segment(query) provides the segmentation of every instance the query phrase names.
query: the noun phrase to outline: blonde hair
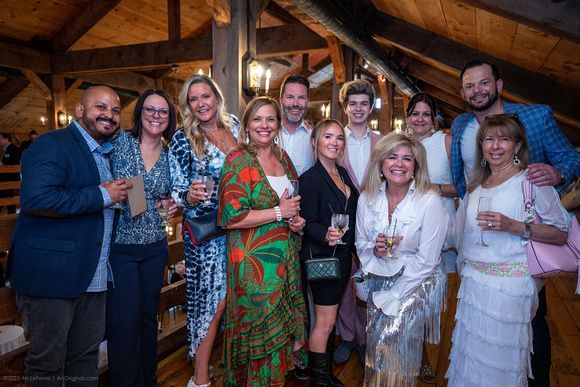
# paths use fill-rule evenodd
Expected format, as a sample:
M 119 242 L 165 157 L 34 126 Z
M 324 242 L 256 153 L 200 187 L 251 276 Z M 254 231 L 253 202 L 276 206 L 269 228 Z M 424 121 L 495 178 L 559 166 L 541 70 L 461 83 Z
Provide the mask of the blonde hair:
M 427 193 L 431 189 L 428 173 L 425 148 L 420 142 L 401 133 L 397 133 L 393 132 L 382 138 L 376 145 L 372 152 L 372 158 L 368 170 L 361 187 L 361 192 L 367 191 L 373 196 L 379 192 L 382 183 L 385 178 L 382 175 L 382 168 L 384 161 L 401 147 L 408 147 L 413 155 L 414 159 L 414 170 L 415 188 L 418 193 Z
M 318 158 L 318 148 L 317 150 L 318 143 L 323 133 L 334 124 L 338 126 L 342 133 L 343 137 L 345 137 L 344 141 L 344 145 L 346 148 L 346 137 L 343 125 L 337 120 L 333 119 L 326 119 L 319 122 L 315 127 L 311 134 L 311 138 L 313 145 L 314 158 L 317 162 Z M 344 148 L 340 153 L 337 161 L 341 160 L 344 154 Z
M 276 135 L 278 139 L 277 144 L 275 140 L 271 147 L 276 158 L 281 159 L 283 152 L 280 144 L 281 140 L 280 138 L 281 120 L 281 111 L 279 106 L 275 99 L 267 96 L 260 97 L 257 97 L 250 101 L 246 107 L 242 120 L 242 121 L 238 136 L 238 148 L 248 151 L 256 155 L 255 145 L 251 141 L 249 134 L 248 127 L 251 120 L 259 109 L 264 106 L 272 105 L 275 111 L 277 124 Z
M 496 115 L 488 116 L 481 125 L 477 135 L 476 162 L 474 168 L 470 174 L 467 186 L 467 191 L 471 192 L 483 183 L 491 173 L 489 162 L 482 166 L 477 160 L 483 160 L 482 142 L 486 134 L 492 130 L 496 130 L 500 136 L 504 136 L 509 138 L 522 145 L 516 154 L 521 163 L 515 167 L 523 171 L 528 165 L 528 157 L 529 157 L 526 133 L 524 126 L 515 115 L 505 114 L 498 114 Z
M 195 116 L 191 110 L 188 96 L 190 87 L 194 84 L 202 83 L 208 86 L 216 97 L 217 102 L 216 117 L 216 121 L 218 128 L 230 129 L 229 121 L 231 116 L 227 113 L 222 91 L 215 81 L 205 74 L 196 74 L 189 77 L 185 82 L 179 94 L 179 103 L 180 111 L 183 123 L 183 129 L 191 148 L 197 157 L 201 159 L 205 157 L 205 141 L 207 137 L 204 130 L 200 126 L 200 122 Z

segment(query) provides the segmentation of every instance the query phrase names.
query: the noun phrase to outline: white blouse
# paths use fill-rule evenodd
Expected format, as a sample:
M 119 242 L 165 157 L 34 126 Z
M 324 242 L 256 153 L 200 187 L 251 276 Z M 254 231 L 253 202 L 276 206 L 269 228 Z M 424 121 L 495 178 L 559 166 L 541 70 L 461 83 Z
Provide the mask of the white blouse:
M 475 261 L 491 263 L 504 262 L 526 262 L 525 244 L 519 235 L 503 231 L 481 231 L 476 219 L 479 199 L 482 196 L 491 198 L 491 206 L 490 211 L 498 212 L 517 221 L 524 221 L 525 217 L 522 183 L 525 172 L 520 172 L 496 187 L 488 188 L 478 187 L 464 197 L 449 231 L 454 243 L 458 248 L 458 269 L 460 270 L 464 259 Z M 568 231 L 571 223 L 571 218 L 562 206 L 557 191 L 551 186 L 537 186 L 532 184 L 532 197 L 535 201 L 535 208 L 543 223 L 552 225 L 563 231 Z M 478 243 L 483 233 L 483 241 L 489 246 L 485 248 Z
M 356 231 L 356 246 L 363 272 L 383 276 L 392 276 L 396 274 L 404 267 L 404 271 L 402 275 L 390 290 L 373 293 L 373 299 L 376 305 L 381 308 L 384 314 L 394 316 L 398 311 L 401 301 L 415 290 L 423 280 L 428 277 L 440 262 L 440 252 L 447 233 L 448 219 L 448 214 L 439 195 L 430 191 L 424 194 L 416 193 L 413 182 L 407 194 L 392 214 L 392 221 L 388 226 L 388 202 L 386 192 L 386 186 L 384 182 L 378 193 L 370 198 L 369 192 L 364 192 L 360 195 L 357 208 Z M 386 231 L 391 235 L 394 231 L 403 237 L 396 250 L 393 258 L 379 258 L 375 256 L 374 249 L 377 235 Z

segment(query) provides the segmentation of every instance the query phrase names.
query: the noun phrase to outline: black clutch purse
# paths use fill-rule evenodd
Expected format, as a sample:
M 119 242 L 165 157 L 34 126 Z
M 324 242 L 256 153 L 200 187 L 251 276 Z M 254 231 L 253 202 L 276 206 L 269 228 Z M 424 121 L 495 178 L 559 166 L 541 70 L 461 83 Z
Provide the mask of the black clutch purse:
M 340 280 L 341 276 L 340 263 L 338 258 L 334 257 L 336 246 L 331 257 L 317 258 L 312 258 L 312 253 L 310 248 L 310 258 L 305 261 L 306 280 L 310 282 Z
M 194 218 L 188 218 L 183 222 L 184 227 L 183 229 L 189 233 L 192 244 L 198 246 L 210 240 L 221 236 L 225 234 L 225 230 L 221 227 L 217 225 L 217 209 L 210 212 Z

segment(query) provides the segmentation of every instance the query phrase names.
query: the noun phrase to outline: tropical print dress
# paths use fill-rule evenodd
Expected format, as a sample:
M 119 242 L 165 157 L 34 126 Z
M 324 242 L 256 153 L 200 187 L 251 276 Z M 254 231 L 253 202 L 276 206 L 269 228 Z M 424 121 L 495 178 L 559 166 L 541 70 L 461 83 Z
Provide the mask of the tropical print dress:
M 261 386 L 284 385 L 285 376 L 292 363 L 290 358 L 295 344 L 304 342 L 306 337 L 306 311 L 300 283 L 300 270 L 298 255 L 301 237 L 290 230 L 286 221 L 275 221 L 252 228 L 227 230 L 227 257 L 228 255 L 224 346 L 225 369 L 224 374 L 224 385 L 248 385 Z M 227 156 L 222 171 L 222 178 L 219 189 L 219 204 L 218 222 L 227 227 L 244 219 L 251 210 L 269 209 L 279 204 L 279 198 L 269 183 L 255 155 L 245 150 L 235 150 Z M 297 179 L 298 175 L 285 151 L 281 161 L 289 179 Z M 306 354 L 301 349 L 297 355 L 302 357 Z

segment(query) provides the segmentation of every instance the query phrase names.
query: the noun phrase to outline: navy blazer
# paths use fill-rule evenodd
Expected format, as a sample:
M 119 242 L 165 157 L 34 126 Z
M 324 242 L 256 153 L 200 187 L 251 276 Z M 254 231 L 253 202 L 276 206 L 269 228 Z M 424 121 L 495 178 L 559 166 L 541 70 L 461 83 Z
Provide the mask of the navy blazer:
M 314 166 L 300 176 L 299 192 L 301 197 L 301 208 L 300 215 L 305 219 L 304 236 L 302 241 L 301 260 L 309 259 L 311 250 L 313 257 L 328 257 L 332 255 L 334 248 L 330 246 L 324 241 L 328 228 L 331 224 L 332 213 L 345 213 L 345 197 L 321 163 L 317 161 Z M 344 181 L 351 189 L 351 194 L 348 201 L 347 213 L 349 214 L 349 228 L 342 239 L 347 245 L 337 245 L 336 256 L 344 256 L 350 258 L 351 252 L 355 252 L 354 244 L 356 213 L 356 205 L 358 201 L 358 192 L 347 171 L 344 167 L 338 165 L 338 170 Z
M 15 226 L 8 264 L 8 277 L 15 292 L 21 295 L 54 298 L 73 298 L 82 294 L 89 286 L 95 273 L 101 251 L 104 228 L 103 203 L 98 168 L 86 142 L 76 127 L 72 124 L 64 129 L 45 133 L 31 144 L 21 161 L 20 214 Z

